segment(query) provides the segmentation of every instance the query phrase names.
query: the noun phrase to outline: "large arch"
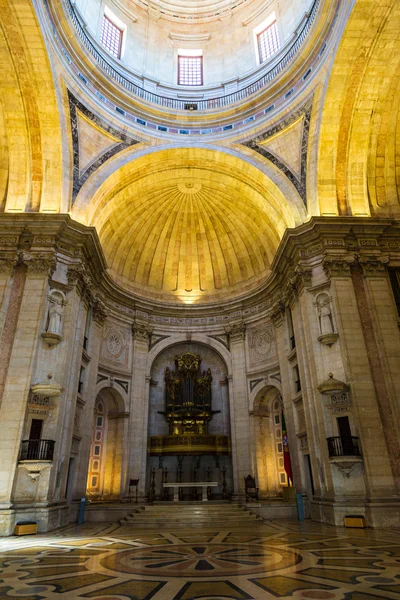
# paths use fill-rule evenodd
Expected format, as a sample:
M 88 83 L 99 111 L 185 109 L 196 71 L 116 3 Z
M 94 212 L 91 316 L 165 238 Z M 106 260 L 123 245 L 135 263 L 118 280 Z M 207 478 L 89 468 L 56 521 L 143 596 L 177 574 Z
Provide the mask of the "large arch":
M 399 159 L 398 139 L 400 44 L 398 33 L 400 25 L 400 6 L 396 1 L 370 3 L 365 0 L 357 0 L 344 30 L 331 71 L 324 100 L 320 133 L 318 164 L 318 195 L 322 215 L 345 215 L 368 216 L 372 213 L 398 216 L 400 212 L 399 201 L 399 172 L 397 163 Z
M 7 139 L 8 161 L 4 160 L 4 152 L 1 166 L 3 183 L 0 194 L 5 197 L 2 206 L 6 211 L 13 212 L 36 211 L 59 212 L 62 189 L 62 158 L 60 121 L 52 72 L 43 38 L 31 0 L 21 0 L 17 3 L 10 0 L 4 0 L 1 5 L 2 15 L 0 30 L 0 66 L 2 74 L 0 86 L 3 105 L 3 116 L 0 120 L 0 138 Z M 5 195 L 4 182 L 4 171 L 7 167 L 7 190 Z

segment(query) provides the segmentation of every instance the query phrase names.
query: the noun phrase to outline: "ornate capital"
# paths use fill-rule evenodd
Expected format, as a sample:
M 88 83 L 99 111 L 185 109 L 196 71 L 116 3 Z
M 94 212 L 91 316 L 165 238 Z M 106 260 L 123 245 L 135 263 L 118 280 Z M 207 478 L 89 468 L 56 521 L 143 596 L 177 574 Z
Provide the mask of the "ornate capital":
M 28 274 L 43 275 L 48 275 L 51 277 L 54 272 L 56 268 L 56 261 L 54 253 L 35 253 L 24 251 L 20 251 L 18 254 L 18 262 L 26 265 L 28 270 Z
M 376 257 L 364 256 L 360 256 L 358 260 L 363 274 L 366 277 L 383 277 L 387 275 L 387 266 L 389 262 L 389 256 Z
M 68 284 L 74 287 L 76 286 L 78 291 L 81 296 L 85 296 L 90 302 L 91 298 L 91 290 L 92 282 L 90 276 L 87 274 L 85 266 L 81 263 L 77 263 L 68 266 L 67 276 Z
M 148 344 L 150 343 L 150 338 L 153 328 L 148 325 L 144 323 L 138 322 L 137 321 L 132 324 L 132 331 L 135 341 L 139 341 Z
M 15 255 L 14 257 L 9 255 L 0 255 L 0 274 L 3 273 L 11 275 L 12 272 L 14 267 L 17 263 L 17 256 Z
M 272 307 L 272 310 L 270 314 L 271 319 L 275 327 L 278 327 L 283 322 L 283 318 L 285 313 L 285 306 L 284 302 L 282 300 L 275 302 Z
M 355 258 L 351 256 L 325 256 L 323 263 L 323 267 L 325 272 L 329 278 L 336 277 L 345 277 L 351 275 L 351 266 L 355 263 Z
M 100 298 L 96 297 L 95 296 L 93 303 L 92 316 L 93 314 L 93 320 L 102 326 L 103 325 L 106 318 L 109 314 L 109 312 L 106 307 L 104 303 Z
M 244 322 L 242 321 L 240 322 L 231 324 L 227 330 L 228 335 L 229 333 L 229 338 L 231 342 L 233 341 L 237 341 L 244 340 L 246 327 Z

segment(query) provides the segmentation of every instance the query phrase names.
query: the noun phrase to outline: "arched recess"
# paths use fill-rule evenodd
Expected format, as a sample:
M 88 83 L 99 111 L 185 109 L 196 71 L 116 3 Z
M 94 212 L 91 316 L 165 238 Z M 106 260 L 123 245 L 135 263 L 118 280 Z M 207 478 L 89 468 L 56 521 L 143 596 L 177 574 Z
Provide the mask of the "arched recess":
M 3 1 L 1 10 L 0 27 L 0 66 L 2 74 L 0 88 L 3 105 L 5 130 L 7 134 L 9 157 L 7 197 L 4 203 L 6 211 L 15 212 L 32 211 L 59 212 L 62 184 L 62 174 L 61 129 L 53 77 L 42 34 L 31 0 Z
M 372 4 L 365 0 L 357 0 L 344 30 L 328 81 L 321 121 L 318 163 L 318 197 L 322 215 L 345 215 L 366 216 L 372 213 L 398 216 L 400 212 L 398 188 L 395 184 L 396 156 L 395 140 L 397 128 L 398 102 L 396 95 L 398 83 L 398 71 L 400 63 L 400 40 L 398 33 L 400 26 L 400 5 L 394 0 L 388 2 L 378 1 Z
M 146 490 L 150 489 L 151 475 L 154 471 L 156 497 L 165 500 L 162 496 L 162 481 L 166 468 L 169 483 L 179 481 L 186 483 L 197 481 L 207 481 L 218 482 L 218 486 L 212 489 L 212 498 L 217 499 L 223 498 L 223 480 L 227 481 L 225 493 L 231 495 L 234 489 L 234 455 L 236 450 L 232 436 L 234 426 L 229 393 L 228 370 L 224 358 L 212 346 L 193 339 L 166 344 L 165 348 L 154 354 L 150 363 L 150 381 L 147 430 L 149 438 L 146 472 Z M 200 365 L 194 380 L 199 384 L 210 372 L 211 410 L 216 412 L 211 415 L 210 406 L 202 411 L 210 415 L 206 427 L 202 418 L 197 422 L 192 412 L 184 410 L 186 417 L 168 422 L 166 410 L 168 386 L 165 373 L 174 373 L 171 381 L 178 381 L 181 376 L 176 357 L 182 357 L 188 353 L 200 356 Z M 176 397 L 180 407 L 196 405 L 200 397 L 195 390 L 191 397 L 189 375 L 183 375 L 185 381 Z M 175 449 L 168 452 L 168 446 L 152 451 L 154 440 L 158 443 L 161 438 L 168 443 L 177 440 Z M 186 488 L 185 499 L 197 499 L 193 493 L 195 488 Z M 232 453 L 228 446 L 222 444 L 221 439 L 231 438 Z M 196 446 L 200 441 L 206 447 Z M 213 445 L 219 439 L 218 443 Z
M 89 498 L 97 499 L 119 498 L 125 489 L 124 472 L 124 441 L 126 437 L 125 424 L 126 420 L 125 403 L 121 393 L 113 387 L 103 387 L 97 395 L 94 410 L 92 436 L 88 469 L 87 492 Z
M 279 389 L 272 385 L 264 385 L 257 392 L 254 399 L 253 410 L 251 414 L 254 436 L 254 447 L 256 471 L 260 497 L 268 498 L 280 496 L 282 487 L 287 485 L 287 477 L 284 469 L 282 435 L 282 401 Z

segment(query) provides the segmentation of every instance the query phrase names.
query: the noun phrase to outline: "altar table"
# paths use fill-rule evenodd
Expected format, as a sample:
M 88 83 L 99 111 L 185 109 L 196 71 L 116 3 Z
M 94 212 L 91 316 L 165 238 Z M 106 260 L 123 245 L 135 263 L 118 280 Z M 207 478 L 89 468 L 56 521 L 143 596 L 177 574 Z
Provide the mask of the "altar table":
M 163 487 L 169 488 L 173 488 L 174 495 L 172 500 L 175 502 L 179 502 L 179 488 L 185 488 L 202 487 L 202 501 L 204 502 L 208 501 L 207 494 L 207 487 L 217 487 L 220 483 L 213 481 L 215 482 L 195 482 L 187 483 L 189 482 L 181 483 L 163 483 Z

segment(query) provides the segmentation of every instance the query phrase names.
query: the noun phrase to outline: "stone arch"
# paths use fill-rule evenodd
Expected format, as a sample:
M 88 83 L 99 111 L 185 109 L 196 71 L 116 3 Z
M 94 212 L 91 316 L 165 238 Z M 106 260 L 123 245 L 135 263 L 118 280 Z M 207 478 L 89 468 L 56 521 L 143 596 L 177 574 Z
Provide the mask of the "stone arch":
M 227 371 L 227 376 L 230 377 L 232 366 L 230 351 L 221 343 L 205 334 L 192 332 L 191 337 L 191 341 L 213 349 L 221 357 L 225 364 Z M 183 343 L 188 342 L 187 334 L 183 332 L 179 334 L 174 334 L 158 343 L 150 350 L 147 356 L 146 375 L 150 378 L 152 365 L 158 356 L 168 348 Z
M 100 388 L 97 394 L 94 410 L 92 435 L 88 468 L 87 491 L 89 498 L 111 499 L 120 497 L 125 487 L 124 474 L 124 440 L 126 436 L 125 426 L 126 416 L 124 399 L 118 390 L 108 385 Z
M 281 487 L 285 483 L 280 474 L 284 473 L 283 464 L 283 450 L 279 446 L 281 442 L 281 415 L 282 411 L 281 390 L 275 385 L 264 382 L 260 383 L 253 392 L 251 418 L 253 423 L 254 441 L 254 462 L 256 469 L 258 485 L 261 497 L 275 497 L 281 495 Z M 279 403 L 279 408 L 275 407 Z

